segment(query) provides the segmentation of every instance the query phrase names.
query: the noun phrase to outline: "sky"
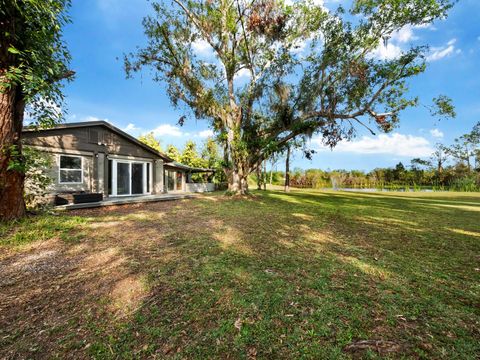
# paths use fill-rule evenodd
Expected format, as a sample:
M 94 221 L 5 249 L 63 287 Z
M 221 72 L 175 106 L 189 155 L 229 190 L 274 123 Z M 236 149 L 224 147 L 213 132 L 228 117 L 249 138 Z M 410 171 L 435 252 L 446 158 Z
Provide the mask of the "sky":
M 342 142 L 333 150 L 325 148 L 317 135 L 310 140 L 310 148 L 317 150 L 312 160 L 305 159 L 300 151 L 292 159 L 293 167 L 331 169 L 351 169 L 370 170 L 376 167 L 390 167 L 401 161 L 406 165 L 415 157 L 428 158 L 435 143 L 440 142 L 448 145 L 457 137 L 469 131 L 480 119 L 480 26 L 478 15 L 480 11 L 480 0 L 460 0 L 445 20 L 439 21 L 428 27 L 402 29 L 392 37 L 386 46 L 381 46 L 371 55 L 385 59 L 397 56 L 412 45 L 428 44 L 430 48 L 427 71 L 410 82 L 411 95 L 418 95 L 422 104 L 429 104 L 433 97 L 444 94 L 452 98 L 456 108 L 457 118 L 439 121 L 431 117 L 427 109 L 421 106 L 402 112 L 400 126 L 390 133 L 374 136 L 360 127 L 356 138 L 349 142 Z M 69 13 L 73 22 L 67 25 L 64 32 L 64 39 L 72 55 L 71 67 L 76 73 L 76 79 L 65 86 L 67 122 L 105 120 L 135 136 L 152 131 L 158 137 L 164 149 L 168 143 L 181 147 L 189 138 L 201 144 L 212 132 L 206 121 L 190 119 L 181 128 L 177 123 L 184 112 L 173 108 L 162 84 L 153 82 L 148 69 L 131 79 L 126 79 L 122 61 L 123 55 L 147 43 L 141 23 L 144 16 L 151 12 L 151 4 L 146 0 L 73 0 Z M 314 0 L 333 10 L 342 0 Z M 196 45 L 198 53 L 208 51 L 201 42 Z

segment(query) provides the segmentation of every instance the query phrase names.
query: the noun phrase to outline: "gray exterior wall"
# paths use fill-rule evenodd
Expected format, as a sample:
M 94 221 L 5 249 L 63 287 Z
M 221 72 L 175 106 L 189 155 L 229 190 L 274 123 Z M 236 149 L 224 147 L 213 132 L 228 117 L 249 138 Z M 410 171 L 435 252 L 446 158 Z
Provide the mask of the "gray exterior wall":
M 52 167 L 48 170 L 48 175 L 54 180 L 47 190 L 53 193 L 83 192 L 93 192 L 95 179 L 94 176 L 94 157 L 93 153 L 70 151 L 64 151 L 60 149 L 45 149 L 45 152 L 50 155 Z M 83 169 L 82 183 L 76 184 L 64 184 L 60 183 L 59 173 L 60 155 L 67 155 L 82 156 L 82 171 Z
M 186 191 L 189 192 L 197 192 L 201 193 L 206 192 L 213 192 L 215 189 L 215 184 L 213 183 L 186 183 Z
M 106 127 L 101 125 L 85 127 L 73 128 L 63 128 L 35 131 L 23 131 L 23 143 L 51 154 L 53 167 L 50 172 L 53 182 L 49 189 L 51 193 L 83 192 L 100 192 L 108 197 L 108 158 L 139 159 L 152 162 L 152 176 L 151 193 L 163 193 L 163 161 L 159 155 L 154 152 L 149 151 L 125 137 L 118 134 Z M 59 164 L 60 154 L 81 156 L 83 160 L 83 179 L 81 184 L 61 184 L 59 180 Z

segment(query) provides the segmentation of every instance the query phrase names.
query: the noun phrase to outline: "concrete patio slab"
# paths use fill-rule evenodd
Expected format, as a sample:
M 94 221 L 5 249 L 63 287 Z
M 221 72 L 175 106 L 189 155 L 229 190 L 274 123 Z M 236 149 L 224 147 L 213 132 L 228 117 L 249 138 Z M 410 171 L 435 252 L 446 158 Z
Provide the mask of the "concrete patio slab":
M 177 200 L 197 197 L 202 196 L 199 194 L 187 193 L 185 194 L 167 194 L 151 195 L 133 196 L 117 198 L 108 198 L 103 201 L 97 202 L 74 204 L 60 205 L 53 208 L 60 211 L 91 208 L 120 205 L 136 203 L 167 201 Z

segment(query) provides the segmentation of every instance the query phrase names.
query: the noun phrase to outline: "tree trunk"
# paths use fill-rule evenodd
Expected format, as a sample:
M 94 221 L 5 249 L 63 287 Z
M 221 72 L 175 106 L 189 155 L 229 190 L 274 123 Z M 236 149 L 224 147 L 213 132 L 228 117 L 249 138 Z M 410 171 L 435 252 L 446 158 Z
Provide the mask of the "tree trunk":
M 248 185 L 247 176 L 243 171 L 236 169 L 233 170 L 229 172 L 228 180 L 228 191 L 234 194 L 244 195 L 248 193 Z
M 270 186 L 272 185 L 273 175 L 273 163 L 270 171 L 270 175 L 269 182 Z
M 262 175 L 264 191 L 268 190 L 267 189 L 267 160 L 264 160 L 263 167 L 263 177 Z
M 19 87 L 13 87 L 0 93 L 0 220 L 10 220 L 19 218 L 24 216 L 26 212 L 23 194 L 25 173 L 17 169 L 8 169 L 9 165 L 14 161 L 23 163 L 21 140 L 21 134 L 23 123 L 23 116 L 25 107 L 25 103 Z M 0 82 L 5 80 L 0 78 Z
M 256 168 L 257 186 L 257 190 L 261 190 L 262 180 L 261 182 L 262 177 L 261 172 L 261 163 L 259 163 Z
M 285 192 L 290 192 L 290 163 L 289 165 L 290 159 L 290 146 L 288 146 L 287 149 L 286 163 L 285 178 Z

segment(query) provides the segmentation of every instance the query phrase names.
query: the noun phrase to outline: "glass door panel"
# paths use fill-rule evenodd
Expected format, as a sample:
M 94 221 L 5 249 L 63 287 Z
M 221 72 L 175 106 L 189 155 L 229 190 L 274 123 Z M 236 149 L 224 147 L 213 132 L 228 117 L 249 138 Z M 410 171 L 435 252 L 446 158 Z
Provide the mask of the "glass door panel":
M 126 195 L 130 194 L 130 165 L 129 163 L 125 163 L 117 162 L 117 194 L 120 195 Z
M 143 175 L 143 163 L 132 163 L 132 194 L 143 194 L 143 180 L 144 182 Z
M 167 189 L 168 191 L 172 191 L 175 190 L 175 172 L 171 171 L 168 171 L 167 174 Z
M 182 180 L 183 176 L 182 172 L 177 172 L 176 175 L 176 190 L 180 190 L 181 191 L 183 187 Z

